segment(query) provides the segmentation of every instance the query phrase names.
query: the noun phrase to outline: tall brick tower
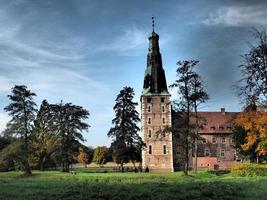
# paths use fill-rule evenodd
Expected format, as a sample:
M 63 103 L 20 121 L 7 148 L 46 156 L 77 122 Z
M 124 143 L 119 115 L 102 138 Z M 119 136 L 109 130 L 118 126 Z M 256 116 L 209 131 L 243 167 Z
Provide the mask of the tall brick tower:
M 147 67 L 145 73 L 143 89 L 141 97 L 141 110 L 142 132 L 142 141 L 146 144 L 146 148 L 142 152 L 142 163 L 143 169 L 147 167 L 152 171 L 173 171 L 173 156 L 172 137 L 172 133 L 168 133 L 164 134 L 161 131 L 167 126 L 171 126 L 171 114 L 170 93 L 168 92 L 164 70 L 162 66 L 162 61 L 159 46 L 159 36 L 154 30 L 154 18 L 152 17 L 153 30 L 149 37 L 149 45 L 147 59 Z

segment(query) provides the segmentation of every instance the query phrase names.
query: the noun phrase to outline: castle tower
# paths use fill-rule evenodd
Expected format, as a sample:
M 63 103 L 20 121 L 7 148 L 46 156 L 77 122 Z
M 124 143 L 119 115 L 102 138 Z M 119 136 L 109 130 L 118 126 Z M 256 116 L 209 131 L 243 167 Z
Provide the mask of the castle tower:
M 161 131 L 167 126 L 171 126 L 171 112 L 170 93 L 168 92 L 164 70 L 162 66 L 162 61 L 159 46 L 159 35 L 154 32 L 154 19 L 152 16 L 153 26 L 153 30 L 149 38 L 149 45 L 147 59 L 147 67 L 145 71 L 144 83 L 141 98 L 141 110 L 142 132 L 142 141 L 146 144 L 146 148 L 142 152 L 142 163 L 143 169 L 147 167 L 152 171 L 173 171 L 173 158 L 172 137 L 172 133 L 167 133 L 163 134 Z

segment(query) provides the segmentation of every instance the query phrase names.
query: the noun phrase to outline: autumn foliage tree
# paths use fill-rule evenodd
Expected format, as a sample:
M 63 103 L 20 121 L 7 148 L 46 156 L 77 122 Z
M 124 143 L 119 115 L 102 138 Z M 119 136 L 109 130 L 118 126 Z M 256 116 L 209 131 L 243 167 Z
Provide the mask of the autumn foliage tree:
M 254 153 L 255 157 L 255 159 L 252 155 L 251 159 L 252 161 L 256 161 L 258 162 L 260 157 L 265 156 L 267 155 L 267 113 L 262 110 L 262 111 L 249 110 L 240 114 L 235 120 L 235 124 L 243 129 L 246 133 L 245 140 L 243 144 L 241 146 L 242 150 L 246 153 L 250 152 Z
M 82 144 L 79 148 L 79 152 L 77 156 L 75 156 L 75 160 L 76 160 L 80 163 L 84 165 L 85 169 L 87 166 L 87 165 L 91 163 L 93 159 L 94 153 L 94 149 L 90 147 L 87 147 L 83 145 Z
M 242 78 L 240 81 L 238 88 L 238 94 L 245 107 L 244 111 L 237 117 L 235 121 L 236 127 L 234 133 L 235 142 L 235 146 L 240 147 L 241 153 L 246 154 L 250 154 L 251 161 L 259 161 L 258 157 L 259 158 L 266 156 L 267 144 L 267 119 L 266 115 L 267 101 L 267 35 L 265 29 L 259 30 L 253 29 L 252 33 L 256 40 L 253 44 L 250 42 L 250 51 L 242 56 L 243 60 L 242 64 L 239 66 L 241 70 L 242 74 Z
M 100 146 L 96 148 L 94 152 L 93 162 L 94 162 L 100 166 L 103 167 L 103 165 L 107 162 L 107 158 L 108 148 L 105 146 Z

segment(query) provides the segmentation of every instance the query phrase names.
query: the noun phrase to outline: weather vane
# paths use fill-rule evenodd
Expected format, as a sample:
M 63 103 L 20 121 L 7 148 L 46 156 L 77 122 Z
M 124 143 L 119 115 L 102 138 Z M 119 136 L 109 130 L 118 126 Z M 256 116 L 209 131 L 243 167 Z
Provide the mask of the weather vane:
M 155 19 L 153 15 L 152 17 L 152 23 L 153 33 L 154 31 L 155 23 L 154 19 Z

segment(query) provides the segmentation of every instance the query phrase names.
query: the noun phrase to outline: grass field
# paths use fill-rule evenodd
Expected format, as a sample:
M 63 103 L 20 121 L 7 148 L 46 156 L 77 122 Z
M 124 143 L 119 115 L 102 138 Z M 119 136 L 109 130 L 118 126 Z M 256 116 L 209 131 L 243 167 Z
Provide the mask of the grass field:
M 55 200 L 62 199 L 67 200 L 76 199 L 112 199 L 116 200 L 125 199 L 178 199 L 214 199 L 218 200 L 227 199 L 251 199 L 260 200 L 267 199 L 267 177 L 233 177 L 229 174 L 218 176 L 203 171 L 196 174 L 192 173 L 187 177 L 183 176 L 181 172 L 171 173 L 109 173 L 93 173 L 89 170 L 77 171 L 77 174 L 63 173 L 55 171 L 42 172 L 34 171 L 32 177 L 26 177 L 19 172 L 10 172 L 0 173 L 0 200 Z

